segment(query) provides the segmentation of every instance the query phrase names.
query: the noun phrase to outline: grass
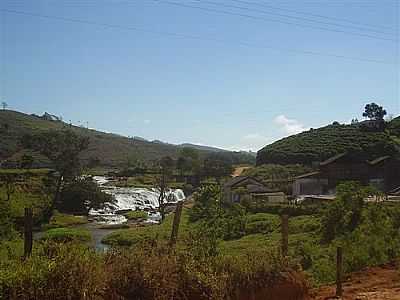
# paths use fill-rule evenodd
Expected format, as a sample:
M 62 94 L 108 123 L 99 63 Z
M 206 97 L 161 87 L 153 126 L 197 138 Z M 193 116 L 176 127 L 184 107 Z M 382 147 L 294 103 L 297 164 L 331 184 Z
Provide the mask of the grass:
M 131 211 L 124 214 L 124 216 L 129 220 L 136 220 L 134 221 L 141 220 L 145 220 L 149 217 L 148 216 L 147 212 L 143 211 Z
M 89 231 L 88 230 L 72 228 L 55 228 L 47 231 L 45 233 L 42 239 L 45 240 L 49 240 L 59 242 L 68 242 L 72 241 L 85 242 L 89 242 L 91 239 L 91 235 Z
M 164 222 L 160 224 L 119 230 L 112 233 L 103 238 L 102 242 L 106 244 L 112 245 L 129 246 L 136 244 L 145 240 L 154 239 L 162 239 L 166 240 L 170 237 L 174 215 L 175 214 L 171 214 L 166 217 Z M 180 222 L 179 233 L 180 237 L 187 235 L 189 227 L 188 216 L 188 209 L 183 209 Z
M 54 228 L 67 227 L 76 225 L 80 225 L 88 223 L 88 220 L 86 216 L 78 216 L 60 213 L 59 212 L 55 212 L 50 220 L 49 224 L 44 227 L 49 229 Z

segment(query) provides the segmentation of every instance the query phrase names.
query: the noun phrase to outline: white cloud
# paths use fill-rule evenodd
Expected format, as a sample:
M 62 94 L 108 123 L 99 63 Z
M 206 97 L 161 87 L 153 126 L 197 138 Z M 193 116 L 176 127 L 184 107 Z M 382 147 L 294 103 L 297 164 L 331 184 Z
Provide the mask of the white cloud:
M 151 123 L 151 120 L 147 119 L 145 120 L 144 121 L 144 122 L 146 125 Z
M 305 127 L 302 123 L 297 120 L 288 118 L 284 115 L 279 115 L 274 119 L 274 123 L 278 125 L 285 133 L 285 134 L 289 135 L 296 134 L 307 130 L 310 128 Z

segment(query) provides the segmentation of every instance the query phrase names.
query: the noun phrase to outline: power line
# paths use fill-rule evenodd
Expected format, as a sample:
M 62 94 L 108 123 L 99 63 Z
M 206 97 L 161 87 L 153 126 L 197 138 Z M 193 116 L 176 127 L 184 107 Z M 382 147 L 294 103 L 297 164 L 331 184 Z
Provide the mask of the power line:
M 106 28 L 141 32 L 154 34 L 162 36 L 166 36 L 183 39 L 200 40 L 209 41 L 222 44 L 235 45 L 249 48 L 266 49 L 280 52 L 284 51 L 285 52 L 326 57 L 330 57 L 348 60 L 383 64 L 392 65 L 397 63 L 380 60 L 365 58 L 347 56 L 328 53 L 323 53 L 314 51 L 285 48 L 281 48 L 264 45 L 258 45 L 241 41 L 232 42 L 215 38 L 207 38 L 199 36 L 177 33 L 144 29 L 136 27 L 129 27 L 111 24 L 64 17 L 21 11 L 6 9 L 0 9 L 2 12 L 27 16 L 61 21 L 88 25 L 92 25 Z
M 392 26 L 378 25 L 374 25 L 358 22 L 351 20 L 347 19 L 328 16 L 324 15 L 305 12 L 296 10 L 283 8 L 270 5 L 264 3 L 254 2 L 239 0 L 231 0 L 231 1 L 249 4 L 272 9 L 277 10 L 291 12 L 293 12 L 297 14 L 306 15 L 316 17 L 330 20 L 334 20 L 344 22 L 351 24 L 364 26 L 367 27 L 379 27 L 383 29 L 399 30 L 397 29 L 399 28 L 390 27 Z
M 244 18 L 252 19 L 262 21 L 282 23 L 282 24 L 291 25 L 299 27 L 308 28 L 333 32 L 341 33 L 369 38 L 394 42 L 399 42 L 395 39 L 385 38 L 367 34 L 351 32 L 338 29 L 333 29 L 322 27 L 297 23 L 274 19 L 270 19 L 246 14 L 232 12 L 223 10 L 197 6 L 190 5 L 176 2 L 165 0 L 153 0 L 160 3 L 162 3 L 182 7 L 201 10 L 219 14 L 238 16 Z
M 200 0 L 194 0 L 194 1 L 212 4 L 213 5 L 221 6 L 230 8 L 234 8 L 242 10 L 251 11 L 269 15 L 273 15 L 286 18 L 299 20 L 309 22 L 317 23 L 325 25 L 348 28 L 355 29 L 361 31 L 366 31 L 388 35 L 394 35 L 394 33 L 390 33 L 380 30 L 369 29 L 364 27 L 340 24 L 338 23 L 321 21 L 313 19 L 284 14 L 276 13 L 271 12 L 263 10 L 247 7 L 232 5 L 211 1 Z M 238 0 L 230 0 L 233 2 L 237 2 L 243 4 L 252 4 L 251 2 Z

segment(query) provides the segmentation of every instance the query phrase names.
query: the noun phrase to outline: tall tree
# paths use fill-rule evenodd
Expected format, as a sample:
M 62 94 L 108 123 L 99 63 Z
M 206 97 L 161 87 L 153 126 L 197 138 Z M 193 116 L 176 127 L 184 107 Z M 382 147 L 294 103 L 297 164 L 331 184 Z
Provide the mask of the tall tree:
M 7 103 L 3 101 L 1 104 L 4 111 L 8 106 L 8 104 Z
M 57 184 L 51 209 L 53 209 L 58 205 L 60 192 L 64 181 L 73 179 L 80 174 L 81 168 L 81 163 L 79 158 L 79 154 L 88 148 L 89 142 L 89 138 L 79 136 L 70 130 L 64 130 L 60 131 L 50 131 L 32 135 L 25 135 L 22 139 L 22 144 L 26 147 L 37 151 L 49 158 L 58 174 L 57 180 Z
M 224 156 L 217 154 L 211 154 L 204 160 L 203 165 L 203 174 L 207 177 L 212 177 L 216 179 L 218 183 L 220 182 L 222 178 L 231 175 L 233 171 L 232 163 L 228 158 L 227 160 Z
M 383 120 L 386 114 L 387 114 L 386 110 L 382 109 L 384 108 L 375 103 L 370 103 L 365 106 L 365 110 L 363 114 L 363 117 L 366 117 L 372 120 Z

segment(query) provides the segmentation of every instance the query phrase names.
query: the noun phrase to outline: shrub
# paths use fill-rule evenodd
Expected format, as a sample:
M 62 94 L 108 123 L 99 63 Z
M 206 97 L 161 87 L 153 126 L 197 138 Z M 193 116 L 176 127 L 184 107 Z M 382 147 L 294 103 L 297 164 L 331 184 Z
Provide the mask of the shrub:
M 277 215 L 270 214 L 264 213 L 255 213 L 257 214 L 253 214 L 247 215 L 247 221 L 245 229 L 246 234 L 266 233 L 270 233 L 274 231 L 278 228 L 280 223 L 279 218 Z

